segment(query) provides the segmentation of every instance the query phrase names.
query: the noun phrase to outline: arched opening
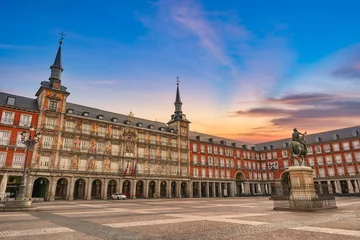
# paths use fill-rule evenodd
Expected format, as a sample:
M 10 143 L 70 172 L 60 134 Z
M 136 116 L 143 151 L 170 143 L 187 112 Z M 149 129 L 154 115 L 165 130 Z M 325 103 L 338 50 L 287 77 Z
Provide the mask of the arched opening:
M 85 199 L 85 191 L 86 183 L 84 179 L 79 179 L 77 180 L 76 180 L 74 188 L 74 200 L 79 199 Z
M 125 180 L 127 181 L 124 181 L 123 186 L 123 194 L 127 196 L 129 199 L 130 195 L 131 184 L 129 180 Z
M 149 183 L 149 187 L 148 194 L 149 198 L 154 198 L 155 196 L 156 191 L 154 190 L 156 190 L 155 186 L 156 186 L 154 181 L 150 181 Z
M 92 182 L 91 198 L 94 199 L 101 199 L 101 180 L 97 179 Z
M 193 197 L 199 197 L 198 190 L 198 184 L 195 182 L 193 182 L 193 190 L 192 188 L 193 192 Z
M 177 190 L 177 183 L 176 182 L 172 182 L 171 185 L 171 197 L 176 197 L 177 193 L 176 188 Z
M 187 197 L 187 192 L 186 191 L 187 187 L 187 183 L 186 182 L 182 182 L 181 185 L 181 197 Z
M 46 200 L 46 196 L 48 189 L 49 184 L 49 180 L 45 178 L 40 178 L 42 177 L 38 178 L 34 181 L 33 189 L 32 194 L 33 199 L 34 198 L 44 198 L 44 200 Z
M 111 180 L 108 182 L 107 197 L 108 198 L 109 198 L 113 195 L 112 194 L 116 193 L 117 182 L 115 180 Z
M 57 182 L 56 186 L 55 199 L 56 200 L 66 200 L 67 198 L 67 194 L 68 180 L 64 178 L 60 178 Z
M 289 172 L 285 172 L 281 175 L 282 193 L 283 191 L 282 195 L 286 196 L 290 196 L 291 190 L 290 176 Z M 281 195 L 281 192 L 277 192 L 274 185 L 274 190 L 276 190 L 272 193 L 275 193 L 279 195 Z
M 160 192 L 160 196 L 163 198 L 167 197 L 166 191 L 167 185 L 166 181 L 162 181 L 161 183 Z
M 236 183 L 237 195 L 240 196 L 244 195 L 245 193 L 244 185 L 245 177 L 243 173 L 242 172 L 238 172 L 236 175 Z
M 143 181 L 138 181 L 136 184 L 136 198 L 143 198 L 143 191 L 144 185 Z

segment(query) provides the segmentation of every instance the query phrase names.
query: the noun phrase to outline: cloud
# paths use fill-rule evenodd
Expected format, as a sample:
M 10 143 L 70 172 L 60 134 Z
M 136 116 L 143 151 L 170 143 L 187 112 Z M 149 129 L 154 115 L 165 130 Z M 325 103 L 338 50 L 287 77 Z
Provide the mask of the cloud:
M 351 52 L 350 49 L 348 51 L 344 51 L 343 55 L 344 55 L 341 62 L 331 73 L 331 75 L 336 77 L 339 78 L 356 79 L 360 79 L 360 44 L 358 44 L 351 47 Z

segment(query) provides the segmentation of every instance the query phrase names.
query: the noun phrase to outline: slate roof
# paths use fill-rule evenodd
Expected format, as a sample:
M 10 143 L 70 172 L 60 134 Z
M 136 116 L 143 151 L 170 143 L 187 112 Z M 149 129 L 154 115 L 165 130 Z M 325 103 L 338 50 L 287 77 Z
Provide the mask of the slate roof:
M 355 127 L 350 127 L 341 129 L 337 129 L 329 131 L 311 134 L 306 135 L 306 140 L 308 145 L 316 144 L 319 142 L 317 138 L 319 137 L 321 142 L 335 141 L 336 139 L 336 135 L 337 133 L 338 139 L 345 139 L 349 138 L 356 137 L 356 135 L 354 135 L 357 131 L 358 137 L 360 133 L 360 126 L 353 126 Z M 255 144 L 255 149 L 259 151 L 263 151 L 264 150 L 264 146 L 266 146 L 269 151 L 269 146 L 272 145 L 274 150 L 275 149 L 284 148 L 284 143 L 289 143 L 291 140 L 291 138 L 286 138 L 288 139 L 285 139 Z
M 10 107 L 13 108 L 17 108 L 22 110 L 26 110 L 39 111 L 39 109 L 38 104 L 36 99 L 30 98 L 25 97 L 12 94 L 8 93 L 0 92 L 0 106 Z M 15 98 L 15 102 L 14 105 L 8 105 L 7 102 L 8 97 L 12 97 Z
M 236 147 L 240 148 L 244 145 L 246 145 L 248 150 L 249 149 L 255 144 L 248 143 L 241 141 L 230 139 L 224 138 L 217 136 L 201 133 L 195 131 L 191 131 L 190 130 L 189 135 L 190 140 L 200 141 L 196 138 L 198 136 L 200 136 L 200 140 L 202 142 L 204 142 L 211 143 L 209 139 L 212 138 L 216 141 L 214 142 L 220 144 L 220 141 L 224 140 L 226 143 L 225 147 L 226 146 L 228 146 L 235 147 L 231 144 L 234 143 L 236 144 Z
M 115 123 L 119 123 L 124 124 L 124 121 L 128 119 L 130 117 L 128 115 L 120 114 L 98 109 L 80 105 L 72 103 L 67 103 L 66 106 L 67 110 L 72 108 L 73 112 L 71 114 L 67 113 L 69 115 L 74 115 L 83 116 L 81 115 L 85 112 L 89 112 L 88 118 L 98 119 L 97 118 L 98 115 L 103 115 L 103 119 L 102 120 L 110 122 L 112 118 L 117 118 L 117 122 Z M 132 121 L 130 122 L 129 126 L 136 126 L 137 123 L 141 123 L 143 124 L 142 128 L 148 128 L 149 124 L 154 126 L 153 130 L 159 130 L 162 126 L 167 132 L 169 129 L 166 123 L 155 121 L 148 120 L 136 117 L 131 117 Z

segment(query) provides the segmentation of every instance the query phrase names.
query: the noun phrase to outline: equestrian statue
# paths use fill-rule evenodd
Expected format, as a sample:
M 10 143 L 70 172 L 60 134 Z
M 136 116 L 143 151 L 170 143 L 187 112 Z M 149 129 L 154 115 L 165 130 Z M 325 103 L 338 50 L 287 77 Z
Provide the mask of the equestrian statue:
M 306 159 L 307 151 L 305 135 L 306 135 L 306 130 L 304 134 L 300 132 L 295 128 L 293 130 L 292 136 L 292 140 L 289 145 L 290 157 L 291 166 L 295 165 L 294 164 L 294 156 L 298 160 L 299 166 L 306 166 Z

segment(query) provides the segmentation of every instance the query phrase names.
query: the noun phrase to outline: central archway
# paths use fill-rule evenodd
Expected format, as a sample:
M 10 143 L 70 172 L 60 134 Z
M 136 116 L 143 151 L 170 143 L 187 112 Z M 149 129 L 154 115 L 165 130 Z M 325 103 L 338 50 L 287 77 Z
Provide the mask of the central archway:
M 144 182 L 140 180 L 140 182 L 139 180 L 136 184 L 136 198 L 143 198 L 143 192 Z
M 91 198 L 94 199 L 101 199 L 101 192 L 102 184 L 101 180 L 97 179 L 92 182 Z
M 66 200 L 67 198 L 67 194 L 68 180 L 65 178 L 60 178 L 57 182 L 56 186 L 55 199 L 56 200 Z
M 129 180 L 125 180 L 123 184 L 123 194 L 127 196 L 129 198 L 130 198 L 130 194 L 131 184 Z

